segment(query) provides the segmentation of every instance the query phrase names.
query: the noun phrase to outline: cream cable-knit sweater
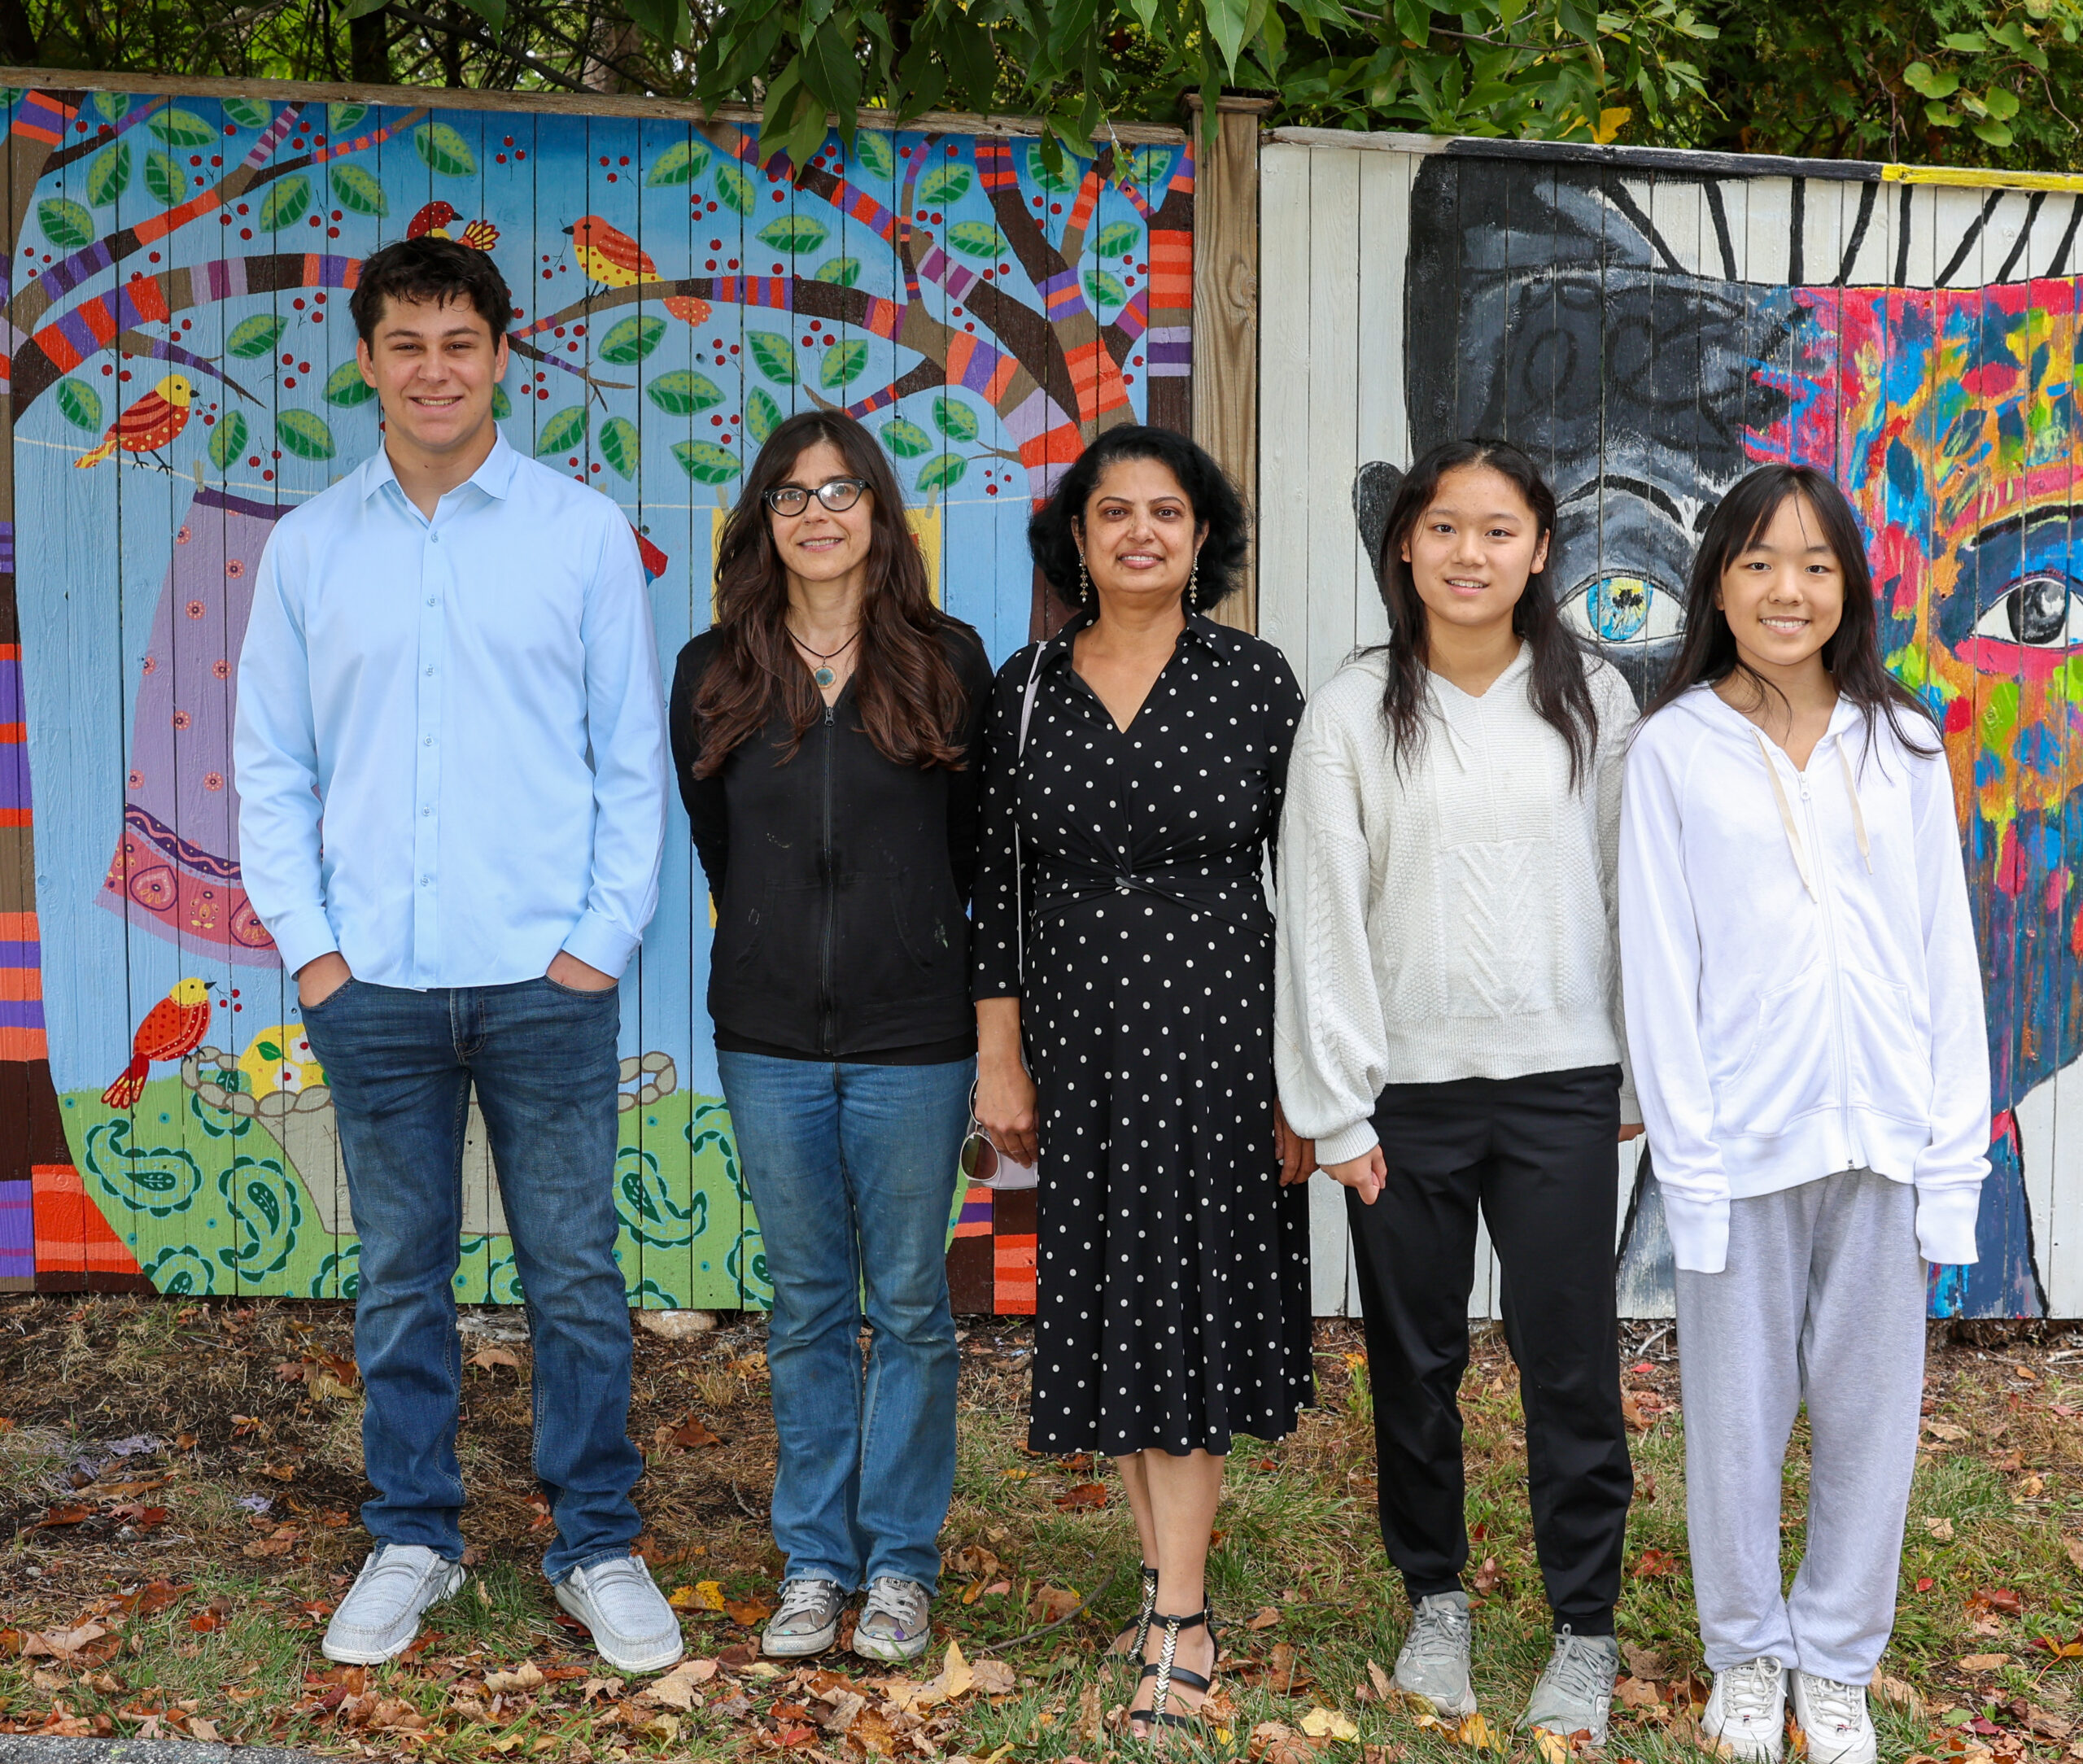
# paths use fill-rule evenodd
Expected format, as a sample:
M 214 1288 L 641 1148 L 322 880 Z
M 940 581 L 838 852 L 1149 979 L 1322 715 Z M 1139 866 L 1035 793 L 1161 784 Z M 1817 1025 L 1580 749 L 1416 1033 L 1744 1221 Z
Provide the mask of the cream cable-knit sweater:
M 1523 644 L 1517 657 L 1479 698 L 1432 676 L 1434 714 L 1422 750 L 1395 766 L 1381 713 L 1386 657 L 1358 654 L 1308 701 L 1292 749 L 1279 842 L 1276 1059 L 1278 1091 L 1289 1122 L 1326 1164 L 1356 1158 L 1378 1142 L 1370 1117 L 1382 1087 L 1625 1063 L 1616 949 L 1616 854 L 1625 748 L 1638 710 L 1618 671 L 1600 660 L 1587 662 L 1599 735 L 1585 788 L 1570 790 L 1566 746 L 1535 710 L 1527 690 L 1531 653 Z M 1622 1079 L 1622 1120 L 1639 1120 L 1631 1090 Z

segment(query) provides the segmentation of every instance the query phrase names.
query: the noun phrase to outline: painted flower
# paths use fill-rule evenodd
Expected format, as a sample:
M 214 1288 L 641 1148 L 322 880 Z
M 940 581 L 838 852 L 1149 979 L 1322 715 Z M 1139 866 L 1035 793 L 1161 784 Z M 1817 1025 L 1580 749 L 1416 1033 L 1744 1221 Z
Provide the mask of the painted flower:
M 221 658 L 213 663 L 212 670 L 214 677 L 221 680 L 228 679 L 230 675 L 231 669 L 228 659 Z
M 133 770 L 129 772 L 127 778 L 127 788 L 133 792 L 142 789 L 144 784 L 144 778 L 142 772 Z
M 146 676 L 157 672 L 158 662 L 156 657 L 148 653 L 143 659 L 142 672 Z
M 192 600 L 186 604 L 186 612 L 190 619 L 200 619 L 205 616 L 206 609 L 203 602 L 199 600 Z
M 178 531 L 176 536 L 176 544 L 184 544 L 189 542 L 190 536 L 190 529 L 184 524 Z
M 221 791 L 224 787 L 224 779 L 221 773 L 213 771 L 205 774 L 203 781 L 206 790 L 212 792 Z
M 225 572 L 228 577 L 233 579 L 238 579 L 244 574 L 245 565 L 242 559 L 233 558 L 226 561 Z
M 192 717 L 184 710 L 176 710 L 172 715 L 172 727 L 177 731 L 185 731 L 192 726 Z

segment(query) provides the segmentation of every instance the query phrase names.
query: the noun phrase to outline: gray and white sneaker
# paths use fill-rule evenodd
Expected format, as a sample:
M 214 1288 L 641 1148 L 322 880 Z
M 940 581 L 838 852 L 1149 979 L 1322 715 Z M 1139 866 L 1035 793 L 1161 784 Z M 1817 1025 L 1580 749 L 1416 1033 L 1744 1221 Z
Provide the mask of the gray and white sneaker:
M 1426 1596 L 1417 1607 L 1411 1629 L 1398 1656 L 1393 1677 L 1395 1686 L 1408 1695 L 1422 1699 L 1443 1715 L 1461 1717 L 1475 1712 L 1478 1705 L 1469 1674 L 1473 1624 L 1465 1592 L 1457 1591 Z
M 847 1596 L 846 1589 L 836 1583 L 820 1578 L 793 1578 L 781 1584 L 779 1607 L 769 1620 L 762 1638 L 762 1652 L 773 1657 L 798 1657 L 819 1653 L 835 1644 Z
M 894 1663 L 909 1662 L 923 1656 L 930 1641 L 929 1596 L 924 1586 L 910 1579 L 895 1576 L 880 1576 L 871 1583 L 853 1636 L 852 1648 L 858 1654 Z
M 1747 1764 L 1779 1764 L 1784 1751 L 1786 1670 L 1776 1657 L 1762 1657 L 1714 1673 L 1713 1687 L 1699 1726 L 1704 1736 L 1723 1743 L 1731 1757 Z
M 1798 1670 L 1793 1675 L 1792 1697 L 1795 1721 L 1806 1736 L 1807 1757 L 1811 1764 L 1876 1764 L 1877 1736 L 1871 1718 L 1864 1687 L 1823 1679 Z
M 373 1666 L 401 1654 L 418 1633 L 422 1613 L 428 1607 L 454 1594 L 466 1579 L 465 1570 L 424 1546 L 379 1544 L 367 1557 L 353 1584 L 333 1614 L 321 1648 L 325 1658 L 345 1664 Z
M 557 1603 L 589 1628 L 599 1656 L 621 1671 L 632 1674 L 662 1671 L 680 1658 L 684 1650 L 679 1618 L 658 1590 L 641 1557 L 631 1556 L 612 1558 L 572 1570 L 553 1587 Z
M 1542 1730 L 1567 1740 L 1579 1734 L 1588 1734 L 1587 1748 L 1598 1749 L 1605 1744 L 1619 1657 L 1617 1639 L 1611 1636 L 1579 1636 L 1566 1626 L 1557 1632 L 1550 1659 L 1536 1684 L 1520 1724 L 1524 1728 Z

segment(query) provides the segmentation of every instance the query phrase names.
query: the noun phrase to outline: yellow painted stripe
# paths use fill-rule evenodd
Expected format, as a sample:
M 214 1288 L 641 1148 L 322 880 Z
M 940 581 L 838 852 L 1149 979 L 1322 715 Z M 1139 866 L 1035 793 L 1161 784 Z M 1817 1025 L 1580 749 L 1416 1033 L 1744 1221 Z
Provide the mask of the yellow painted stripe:
M 1936 167 L 1889 164 L 1881 168 L 1883 182 L 1984 188 L 2008 188 L 2083 193 L 2083 173 L 2009 172 L 1979 168 Z

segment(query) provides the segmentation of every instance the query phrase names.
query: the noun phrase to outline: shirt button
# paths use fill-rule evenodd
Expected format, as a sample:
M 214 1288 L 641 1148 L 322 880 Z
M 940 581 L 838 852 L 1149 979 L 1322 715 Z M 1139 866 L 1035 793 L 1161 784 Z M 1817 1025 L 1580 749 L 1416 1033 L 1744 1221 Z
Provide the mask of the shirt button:
M 421 811 L 423 818 L 430 817 L 433 812 L 430 807 L 423 807 Z
M 425 670 L 426 675 L 431 677 L 435 674 L 435 668 L 430 665 Z
M 426 599 L 426 605 L 430 608 L 438 605 L 438 597 L 430 596 Z
M 431 736 L 423 738 L 423 746 L 430 747 L 434 744 L 434 739 Z
M 439 543 L 440 536 L 437 531 L 430 534 L 430 539 L 432 543 Z
M 419 879 L 421 888 L 430 887 L 431 880 L 430 876 L 424 875 Z

